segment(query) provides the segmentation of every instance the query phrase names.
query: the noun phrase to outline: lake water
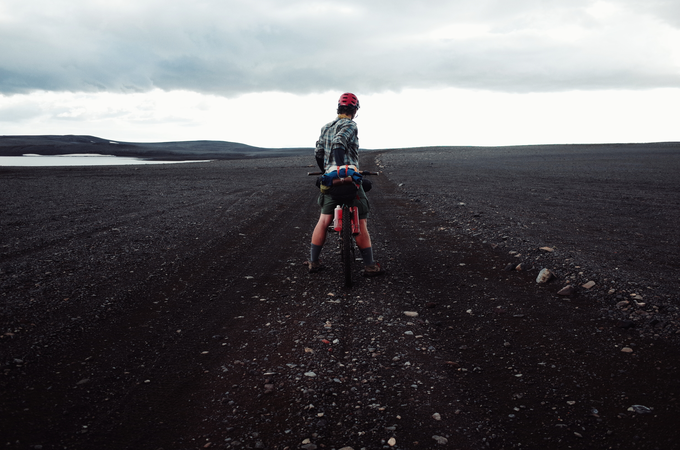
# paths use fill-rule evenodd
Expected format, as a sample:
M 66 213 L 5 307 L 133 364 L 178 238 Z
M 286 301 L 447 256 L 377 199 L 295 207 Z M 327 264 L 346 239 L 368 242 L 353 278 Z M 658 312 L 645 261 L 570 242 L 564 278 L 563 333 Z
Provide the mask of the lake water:
M 21 156 L 0 156 L 0 166 L 28 167 L 49 166 L 101 166 L 124 165 L 165 164 L 172 164 L 198 162 L 209 162 L 209 160 L 175 161 L 151 161 L 128 157 L 119 157 L 107 155 L 91 154 L 57 155 L 51 156 L 28 154 Z

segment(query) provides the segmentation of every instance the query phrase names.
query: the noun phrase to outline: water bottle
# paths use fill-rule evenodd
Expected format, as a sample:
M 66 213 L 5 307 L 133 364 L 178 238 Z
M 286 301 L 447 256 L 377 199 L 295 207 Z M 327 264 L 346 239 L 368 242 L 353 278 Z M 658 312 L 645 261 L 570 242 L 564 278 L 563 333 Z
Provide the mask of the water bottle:
M 334 230 L 339 232 L 342 228 L 342 209 L 340 205 L 337 205 L 334 211 Z

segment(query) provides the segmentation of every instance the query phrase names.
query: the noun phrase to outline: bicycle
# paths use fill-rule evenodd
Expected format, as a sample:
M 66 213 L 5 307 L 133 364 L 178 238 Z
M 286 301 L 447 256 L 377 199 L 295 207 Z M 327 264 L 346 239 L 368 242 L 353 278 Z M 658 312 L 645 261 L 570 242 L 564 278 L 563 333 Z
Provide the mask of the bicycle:
M 355 258 L 355 248 L 352 244 L 352 237 L 360 234 L 360 220 L 358 216 L 358 207 L 352 205 L 354 198 L 350 199 L 340 200 L 334 214 L 333 229 L 339 234 L 341 265 L 343 270 L 344 282 L 346 287 L 352 286 L 352 262 Z M 372 175 L 377 176 L 380 172 L 361 171 L 359 172 L 362 176 Z M 317 175 L 324 175 L 320 172 L 308 172 L 308 176 Z M 341 181 L 337 185 L 347 185 L 350 183 Z

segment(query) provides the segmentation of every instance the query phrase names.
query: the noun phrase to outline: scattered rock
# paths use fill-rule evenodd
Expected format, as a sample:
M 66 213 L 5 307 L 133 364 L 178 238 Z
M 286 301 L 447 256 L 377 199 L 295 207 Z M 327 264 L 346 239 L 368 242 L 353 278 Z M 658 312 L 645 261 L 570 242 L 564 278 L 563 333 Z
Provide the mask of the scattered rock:
M 596 285 L 596 284 L 593 280 L 589 281 L 583 285 L 581 286 L 586 289 L 590 289 Z
M 436 444 L 445 445 L 448 443 L 448 439 L 444 437 L 436 435 L 432 436 L 432 438 L 438 443 Z
M 540 250 L 547 252 L 554 252 L 554 249 L 550 247 L 546 247 L 548 246 L 544 247 L 540 247 Z
M 633 353 L 633 349 L 632 349 L 629 347 L 625 347 L 621 349 L 621 352 L 628 353 Z
M 574 294 L 575 293 L 575 289 L 574 286 L 570 285 L 568 285 L 564 287 L 559 291 L 558 291 L 557 295 L 566 296 L 570 296 Z
M 439 421 L 441 420 L 441 415 L 438 413 L 434 413 L 432 416 L 434 420 Z
M 419 313 L 418 312 L 410 311 L 405 311 L 404 314 L 405 315 L 408 317 L 418 317 L 419 315 Z
M 633 405 L 627 409 L 629 410 L 627 411 L 634 412 L 635 412 L 639 414 L 645 414 L 653 412 L 653 408 L 644 406 L 642 405 Z
M 540 284 L 544 284 L 548 282 L 554 278 L 554 274 L 553 273 L 550 269 L 544 268 L 539 273 L 539 274 L 536 279 L 536 283 Z
M 310 377 L 316 377 L 316 376 L 315 372 L 309 371 L 311 372 L 308 372 L 304 373 L 305 376 Z
M 396 439 L 393 437 L 388 440 L 388 444 L 390 447 L 394 447 L 396 444 Z

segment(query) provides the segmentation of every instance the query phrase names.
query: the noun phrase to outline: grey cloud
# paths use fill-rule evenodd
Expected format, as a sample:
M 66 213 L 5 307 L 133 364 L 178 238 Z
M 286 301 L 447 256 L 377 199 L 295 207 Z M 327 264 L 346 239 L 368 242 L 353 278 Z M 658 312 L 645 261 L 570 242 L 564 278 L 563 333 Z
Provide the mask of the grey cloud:
M 299 93 L 315 92 L 353 85 L 365 93 L 414 87 L 466 87 L 515 92 L 602 88 L 642 88 L 680 86 L 680 76 L 669 55 L 671 44 L 655 41 L 653 36 L 630 37 L 607 30 L 599 31 L 597 22 L 582 9 L 594 3 L 590 0 L 508 1 L 499 0 L 414 2 L 401 0 L 327 2 L 321 1 L 192 1 L 123 3 L 100 10 L 95 3 L 71 1 L 83 8 L 55 9 L 34 17 L 30 8 L 13 14 L 15 19 L 0 31 L 0 92 L 7 94 L 39 90 L 131 92 L 154 89 L 182 89 L 225 95 L 274 90 Z M 490 34 L 436 39 L 426 37 L 432 31 L 457 24 L 486 25 Z M 562 41 L 541 35 L 541 31 L 552 26 L 579 26 L 592 32 L 582 40 Z M 660 22 L 674 5 L 664 1 L 645 3 L 621 2 Z M 645 32 L 631 28 L 630 34 Z

